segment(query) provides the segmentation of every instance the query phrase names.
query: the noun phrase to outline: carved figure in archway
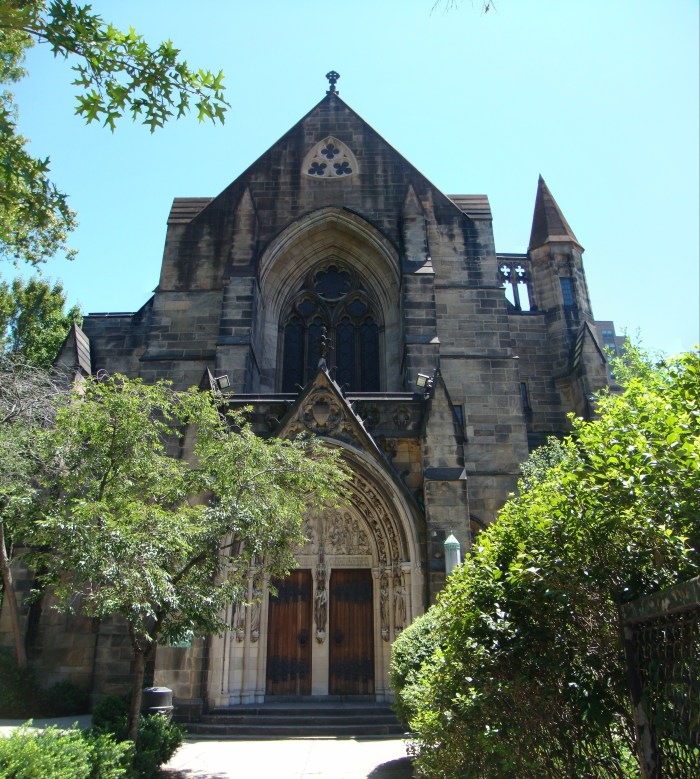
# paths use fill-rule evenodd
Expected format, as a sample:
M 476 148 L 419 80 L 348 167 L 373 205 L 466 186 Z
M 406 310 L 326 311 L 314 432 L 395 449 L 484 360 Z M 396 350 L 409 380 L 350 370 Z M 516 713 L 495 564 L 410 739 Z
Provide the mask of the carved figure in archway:
M 386 571 L 382 570 L 380 577 L 380 615 L 382 639 L 389 642 L 389 635 L 390 631 L 389 622 L 389 578 Z
M 253 578 L 253 590 L 252 594 L 253 600 L 251 608 L 251 642 L 257 642 L 260 635 L 260 620 L 261 610 L 262 588 L 262 576 L 260 572 L 256 572 Z
M 233 624 L 233 630 L 237 641 L 239 642 L 243 641 L 245 634 L 246 607 L 244 602 L 240 601 L 236 604 L 234 613 Z
M 398 568 L 394 573 L 393 591 L 394 595 L 394 625 L 396 634 L 400 633 L 404 628 L 406 619 L 406 612 L 405 593 L 403 581 L 403 572 Z
M 316 626 L 316 631 L 315 635 L 317 643 L 323 643 L 326 634 L 327 606 L 326 569 L 322 550 L 316 572 L 316 595 L 314 607 L 314 614 Z

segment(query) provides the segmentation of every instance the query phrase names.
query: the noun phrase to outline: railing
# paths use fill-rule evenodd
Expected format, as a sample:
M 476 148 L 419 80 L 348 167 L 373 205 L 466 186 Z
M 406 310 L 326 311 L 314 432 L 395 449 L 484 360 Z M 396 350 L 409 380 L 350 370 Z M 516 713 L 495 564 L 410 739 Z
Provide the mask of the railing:
M 700 775 L 700 577 L 626 604 L 620 609 L 637 737 L 638 754 L 642 779 L 698 779 Z

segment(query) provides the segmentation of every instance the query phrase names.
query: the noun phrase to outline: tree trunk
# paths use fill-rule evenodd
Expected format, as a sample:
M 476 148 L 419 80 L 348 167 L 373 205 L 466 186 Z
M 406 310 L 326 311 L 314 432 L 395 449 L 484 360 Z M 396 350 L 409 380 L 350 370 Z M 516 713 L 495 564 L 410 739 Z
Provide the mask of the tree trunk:
M 5 605 L 9 613 L 14 642 L 17 668 L 22 669 L 26 668 L 27 660 L 23 637 L 20 629 L 19 612 L 10 563 L 5 543 L 4 523 L 0 519 L 0 567 L 2 574 Z
M 129 713 L 128 728 L 128 739 L 132 741 L 136 744 L 138 736 L 138 726 L 142 696 L 143 683 L 145 674 L 146 656 L 144 652 L 135 646 L 134 651 L 135 668 L 133 680 L 131 705 Z

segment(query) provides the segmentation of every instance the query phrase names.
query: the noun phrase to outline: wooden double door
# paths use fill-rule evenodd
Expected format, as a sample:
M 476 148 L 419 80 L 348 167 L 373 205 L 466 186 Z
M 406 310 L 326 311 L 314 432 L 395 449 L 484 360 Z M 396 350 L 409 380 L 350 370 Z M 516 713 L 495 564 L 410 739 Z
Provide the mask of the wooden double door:
M 275 584 L 279 595 L 270 597 L 268 616 L 268 642 L 266 695 L 310 695 L 311 691 L 313 657 L 324 651 L 328 653 L 328 693 L 332 695 L 366 695 L 374 693 L 373 591 L 371 571 L 367 569 L 337 569 L 332 571 L 328 591 L 328 628 L 324 644 L 313 647 L 313 582 L 310 569 L 298 569 L 286 579 Z

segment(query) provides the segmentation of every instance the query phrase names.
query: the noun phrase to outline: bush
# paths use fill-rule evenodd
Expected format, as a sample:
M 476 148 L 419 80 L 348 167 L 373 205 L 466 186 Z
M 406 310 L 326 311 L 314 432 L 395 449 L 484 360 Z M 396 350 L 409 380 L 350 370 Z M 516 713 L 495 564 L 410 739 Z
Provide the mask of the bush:
M 60 717 L 87 713 L 90 709 L 90 700 L 88 691 L 67 680 L 62 680 L 48 688 L 38 691 L 38 715 L 45 717 Z
M 35 670 L 30 665 L 21 670 L 17 668 L 14 653 L 2 647 L 0 651 L 0 717 L 22 719 L 33 717 L 54 717 L 84 714 L 90 710 L 89 694 L 86 690 L 67 680 L 60 681 L 45 690 L 39 687 Z
M 169 721 L 167 717 L 161 714 L 142 715 L 139 720 L 138 739 L 133 761 L 134 775 L 143 779 L 150 779 L 158 776 L 160 766 L 168 761 L 181 745 L 184 737 L 184 728 Z M 128 732 L 128 717 L 130 702 L 130 695 L 107 695 L 97 703 L 93 711 L 93 732 L 98 733 L 112 733 L 118 741 L 126 741 Z
M 118 779 L 127 775 L 130 744 L 117 744 L 111 735 L 91 735 L 75 729 L 61 731 L 54 727 L 39 731 L 30 731 L 24 727 L 16 730 L 7 738 L 0 738 L 0 779 L 92 779 Z
M 124 726 L 123 740 L 126 739 L 126 727 L 125 723 L 128 718 L 131 695 L 110 694 L 105 696 L 94 706 L 92 714 L 92 723 L 95 730 L 111 732 L 117 734 L 117 730 L 118 726 Z
M 21 670 L 17 668 L 13 651 L 1 647 L 0 652 L 0 717 L 21 719 L 36 715 L 35 708 L 37 688 L 36 677 L 32 668 L 28 667 Z
M 138 740 L 133 763 L 135 774 L 142 779 L 152 779 L 160 775 L 160 766 L 167 762 L 182 744 L 184 737 L 184 728 L 169 721 L 165 715 L 159 714 L 141 715 L 139 723 Z
M 390 670 L 390 682 L 395 695 L 393 707 L 400 721 L 407 725 L 415 713 L 413 686 L 419 681 L 423 663 L 430 658 L 439 644 L 439 637 L 435 609 L 431 608 L 423 615 L 419 617 L 401 633 L 392 646 Z
M 528 480 L 500 512 L 498 520 L 480 535 L 469 557 L 450 577 L 435 609 L 439 643 L 431 658 L 422 662 L 419 680 L 411 687 L 411 727 L 415 735 L 416 767 L 423 776 L 445 779 L 481 779 L 561 777 L 608 779 L 640 775 L 634 759 L 635 737 L 618 615 L 619 604 L 698 575 L 700 565 L 700 354 L 692 353 L 650 368 L 642 375 L 629 377 L 624 396 L 604 394 L 598 398 L 598 417 L 595 421 L 572 420 L 574 435 L 550 447 L 528 471 Z M 409 669 L 402 698 L 407 699 Z

